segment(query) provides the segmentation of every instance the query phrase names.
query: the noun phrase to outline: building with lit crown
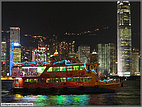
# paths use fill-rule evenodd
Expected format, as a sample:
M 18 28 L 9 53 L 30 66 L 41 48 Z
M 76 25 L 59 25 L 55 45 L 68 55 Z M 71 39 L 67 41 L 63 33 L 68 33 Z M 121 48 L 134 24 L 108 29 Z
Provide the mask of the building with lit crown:
M 118 1 L 117 4 L 117 56 L 118 68 L 117 66 L 118 70 L 118 76 L 124 76 L 126 77 L 131 76 L 132 66 L 132 45 L 131 41 L 132 43 L 131 34 L 131 16 L 130 5 L 129 1 Z
M 91 55 L 91 57 L 90 62 L 93 63 L 97 63 L 98 61 L 98 53 L 94 50 L 96 49 L 94 49 Z
M 21 62 L 21 51 L 20 36 L 20 28 L 18 27 L 10 27 L 10 77 L 12 75 L 11 72 L 11 70 L 13 66 L 13 62 Z

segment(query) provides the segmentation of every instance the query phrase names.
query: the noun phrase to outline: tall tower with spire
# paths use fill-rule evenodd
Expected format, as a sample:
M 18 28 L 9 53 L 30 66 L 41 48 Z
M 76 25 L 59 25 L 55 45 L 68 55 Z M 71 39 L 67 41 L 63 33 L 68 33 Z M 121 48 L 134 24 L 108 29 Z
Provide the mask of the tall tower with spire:
M 118 76 L 124 76 L 126 77 L 131 76 L 132 66 L 132 42 L 131 35 L 132 37 L 131 28 L 131 19 L 130 2 L 128 1 L 118 1 L 117 4 L 117 56 L 118 68 L 117 66 L 118 70 L 117 69 L 118 73 Z

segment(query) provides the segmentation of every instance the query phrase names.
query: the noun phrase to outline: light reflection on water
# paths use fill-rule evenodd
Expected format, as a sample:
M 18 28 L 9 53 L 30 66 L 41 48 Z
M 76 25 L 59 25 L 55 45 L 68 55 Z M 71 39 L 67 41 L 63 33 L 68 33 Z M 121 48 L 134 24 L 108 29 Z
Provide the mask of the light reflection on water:
M 14 100 L 20 103 L 34 103 L 36 107 L 37 106 L 48 106 L 63 105 L 88 105 L 89 95 L 84 95 L 86 94 L 82 95 L 29 95 L 23 96 L 19 94 L 15 94 L 14 96 Z
M 111 93 L 93 94 L 75 95 L 24 95 L 24 96 L 20 94 L 8 95 L 5 96 L 7 100 L 5 102 L 18 103 L 32 103 L 36 106 L 51 106 L 62 105 L 60 106 L 77 105 L 81 106 L 90 105 L 140 105 L 140 95 L 134 95 L 127 93 L 120 92 L 116 93 Z
M 2 102 L 5 103 L 32 103 L 36 106 L 57 106 L 55 105 L 66 106 L 70 105 L 74 106 L 76 105 L 80 106 L 95 105 L 140 105 L 140 88 L 134 87 L 129 87 L 125 85 L 123 86 L 125 87 L 120 87 L 117 92 L 113 93 L 107 93 L 95 94 L 91 94 L 73 95 L 28 95 L 14 94 L 14 95 L 6 93 L 7 94 L 2 94 Z

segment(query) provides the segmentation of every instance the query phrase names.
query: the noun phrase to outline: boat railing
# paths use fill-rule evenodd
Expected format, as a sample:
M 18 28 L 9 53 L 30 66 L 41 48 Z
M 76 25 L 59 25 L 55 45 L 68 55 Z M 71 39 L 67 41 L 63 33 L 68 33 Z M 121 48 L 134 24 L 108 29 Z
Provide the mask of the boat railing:
M 120 81 L 119 77 L 118 79 L 114 78 L 115 79 L 107 79 L 99 80 L 100 82 L 105 84 L 112 83 L 119 83 Z

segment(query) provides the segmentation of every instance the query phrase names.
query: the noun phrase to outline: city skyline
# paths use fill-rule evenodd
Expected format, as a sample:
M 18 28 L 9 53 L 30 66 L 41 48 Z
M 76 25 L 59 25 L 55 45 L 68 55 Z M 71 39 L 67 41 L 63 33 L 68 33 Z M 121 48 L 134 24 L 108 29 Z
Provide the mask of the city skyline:
M 61 39 L 65 38 L 66 39 L 64 35 L 66 32 L 71 32 L 78 33 L 82 32 L 99 28 L 108 27 L 108 30 L 102 31 L 100 33 L 96 33 L 96 35 L 90 35 L 92 36 L 86 35 L 82 36 L 82 41 L 79 41 L 80 39 L 75 38 L 78 42 L 75 43 L 82 44 L 86 38 L 89 41 L 85 43 L 92 46 L 100 43 L 112 42 L 116 43 L 117 31 L 116 23 L 117 9 L 116 2 L 29 2 L 3 2 L 2 7 L 2 29 L 7 31 L 10 26 L 19 26 L 21 29 L 21 39 L 22 39 L 21 43 L 22 45 L 26 45 L 27 44 L 25 38 L 24 39 L 24 34 L 40 35 L 49 35 L 56 34 L 60 40 Z M 133 46 L 137 48 L 140 48 L 140 17 L 140 2 L 130 2 L 131 4 L 132 15 L 136 17 L 132 17 L 132 34 Z M 94 41 L 97 43 L 92 43 Z M 34 13 L 29 13 L 32 12 Z

